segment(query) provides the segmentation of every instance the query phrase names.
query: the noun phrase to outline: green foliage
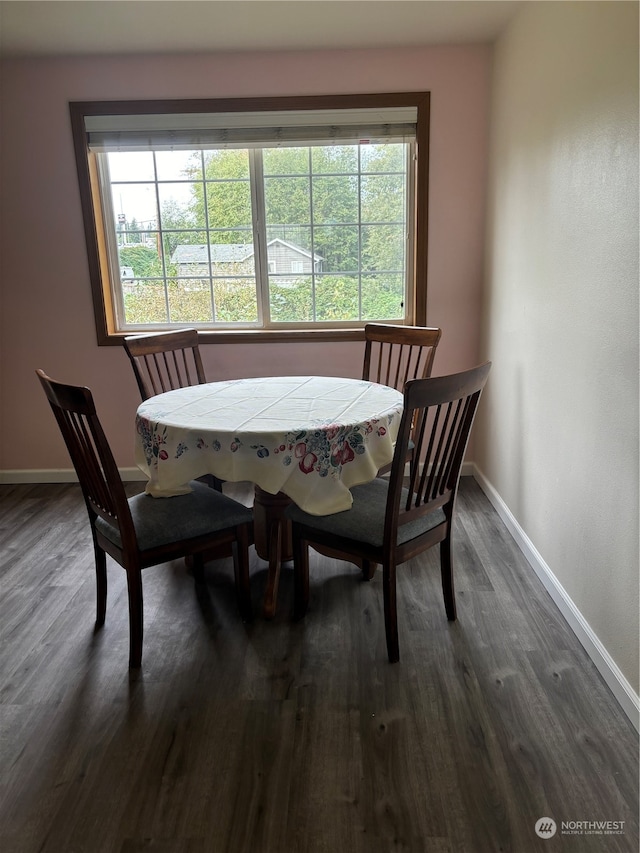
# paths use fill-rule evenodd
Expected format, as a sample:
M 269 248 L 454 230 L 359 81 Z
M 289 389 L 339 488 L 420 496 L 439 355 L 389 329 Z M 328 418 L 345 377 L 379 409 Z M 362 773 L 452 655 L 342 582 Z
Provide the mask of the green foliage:
M 248 230 L 249 242 L 251 237 L 252 213 L 248 155 L 246 150 L 230 149 L 207 151 L 205 155 L 205 174 L 207 203 L 205 212 L 204 185 L 199 180 L 191 185 L 192 198 L 190 208 L 191 226 L 199 228 L 209 227 L 212 231 L 210 238 L 210 243 L 224 243 L 233 242 L 225 232 L 215 230 L 244 225 Z M 236 242 L 245 242 L 244 238 Z
M 219 280 L 214 283 L 214 297 L 216 309 L 216 319 L 220 322 L 255 322 L 257 318 L 257 308 L 255 284 L 251 281 L 246 283 L 230 282 Z
M 272 321 L 281 322 L 311 322 L 315 319 L 319 321 L 344 321 L 366 319 L 392 319 L 402 317 L 402 282 L 400 276 L 371 280 L 361 318 L 359 311 L 358 280 L 356 276 L 318 276 L 314 293 L 310 276 L 290 283 L 273 282 L 270 288 Z M 124 296 L 126 322 L 130 324 L 150 324 L 171 322 L 194 323 L 211 323 L 213 315 L 210 290 L 206 287 L 191 288 L 174 281 L 169 281 L 166 294 L 162 284 L 155 282 L 140 284 Z M 216 321 L 226 323 L 251 323 L 257 320 L 255 284 L 251 281 L 219 280 L 214 283 L 213 291 Z
M 125 294 L 124 298 L 126 322 L 130 324 L 148 324 L 172 322 L 197 323 L 209 323 L 213 320 L 212 313 L 211 291 L 207 287 L 189 288 L 174 281 L 168 281 L 166 296 L 164 286 L 160 283 L 151 282 L 138 285 L 132 292 Z M 216 310 L 216 320 L 220 322 L 256 322 L 257 316 L 255 286 L 251 283 L 238 285 L 234 283 L 219 281 L 214 286 L 214 298 Z
M 191 229 L 195 227 L 196 221 L 195 212 L 189 208 L 181 207 L 174 198 L 163 201 L 161 208 L 161 221 L 163 232 L 165 257 L 168 262 L 179 243 L 190 242 L 181 231 L 171 229 Z M 198 242 L 205 242 L 205 231 L 195 235 Z
M 306 277 L 293 283 L 271 282 L 270 287 L 270 301 L 271 319 L 276 322 L 308 322 L 313 320 L 313 298 L 311 278 Z
M 135 278 L 144 278 L 158 276 L 162 276 L 163 272 L 161 262 L 157 252 L 147 246 L 141 245 L 126 246 L 119 249 L 120 266 L 132 267 Z
M 165 300 L 164 287 L 163 283 L 147 282 L 134 288 L 129 292 L 124 292 L 125 321 L 130 324 L 143 324 L 166 323 L 168 319 Z

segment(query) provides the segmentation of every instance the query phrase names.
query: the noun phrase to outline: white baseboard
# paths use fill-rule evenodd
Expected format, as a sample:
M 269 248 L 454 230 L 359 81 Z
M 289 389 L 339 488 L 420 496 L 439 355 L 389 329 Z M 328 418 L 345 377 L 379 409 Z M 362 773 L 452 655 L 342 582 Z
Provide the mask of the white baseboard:
M 476 480 L 494 507 L 520 549 L 598 670 L 626 715 L 636 729 L 640 731 L 640 698 L 621 671 L 582 614 L 519 524 L 496 490 L 479 469 L 474 465 L 473 475 Z
M 24 470 L 16 469 L 0 471 L 0 484 L 58 483 L 66 483 L 79 482 L 74 469 L 52 469 Z M 132 482 L 145 482 L 147 478 L 137 467 L 119 469 L 123 481 Z

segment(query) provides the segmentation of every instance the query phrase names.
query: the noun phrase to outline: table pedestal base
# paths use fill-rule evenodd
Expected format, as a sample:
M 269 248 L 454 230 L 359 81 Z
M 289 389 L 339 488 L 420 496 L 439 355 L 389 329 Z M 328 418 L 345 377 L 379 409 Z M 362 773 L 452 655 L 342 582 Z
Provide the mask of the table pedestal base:
M 255 546 L 258 556 L 268 562 L 268 574 L 263 606 L 265 618 L 273 618 L 275 613 L 280 572 L 282 562 L 291 560 L 293 551 L 291 533 L 291 524 L 284 514 L 292 500 L 282 492 L 275 495 L 268 493 L 256 485 L 254 497 L 254 528 Z

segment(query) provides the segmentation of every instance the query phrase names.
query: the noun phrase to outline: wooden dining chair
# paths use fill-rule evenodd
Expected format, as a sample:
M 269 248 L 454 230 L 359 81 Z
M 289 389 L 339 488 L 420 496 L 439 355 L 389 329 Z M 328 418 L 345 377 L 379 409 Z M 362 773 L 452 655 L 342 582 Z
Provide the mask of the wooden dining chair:
M 207 382 L 199 348 L 198 332 L 194 329 L 181 329 L 175 331 L 128 336 L 124 338 L 124 346 L 132 365 L 134 374 L 143 401 L 150 397 L 175 389 Z M 218 491 L 222 491 L 223 481 L 211 474 L 207 474 L 197 479 Z
M 437 348 L 442 333 L 440 328 L 432 327 L 404 326 L 372 323 L 365 326 L 365 347 L 363 367 L 363 379 L 390 386 L 402 392 L 407 381 L 430 377 Z M 411 437 L 407 452 L 407 462 L 410 463 L 413 455 L 413 439 Z M 379 470 L 378 475 L 388 473 L 391 467 L 390 463 Z
M 390 386 L 402 391 L 406 382 L 412 379 L 428 378 L 431 374 L 437 347 L 442 333 L 440 328 L 396 325 L 370 323 L 365 326 L 365 346 L 363 368 L 363 379 Z
M 295 616 L 300 619 L 307 610 L 309 598 L 309 547 L 360 566 L 365 577 L 371 577 L 377 564 L 382 564 L 386 643 L 390 663 L 399 661 L 399 650 L 396 595 L 396 567 L 436 544 L 440 543 L 440 568 L 446 615 L 450 621 L 456 618 L 453 570 L 452 532 L 460 470 L 479 399 L 491 366 L 488 362 L 478 367 L 455 375 L 408 381 L 404 393 L 404 408 L 389 478 L 378 478 L 372 482 L 352 488 L 353 502 L 350 510 L 326 516 L 309 515 L 293 504 L 286 512 L 292 523 Z M 414 464 L 407 484 L 404 475 L 406 453 L 413 426 L 415 444 Z
M 143 628 L 142 569 L 180 557 L 192 557 L 196 580 L 202 578 L 204 553 L 222 556 L 233 555 L 236 593 L 239 609 L 244 619 L 251 619 L 248 548 L 253 539 L 253 515 L 250 509 L 230 498 L 197 482 L 192 482 L 193 491 L 189 494 L 166 498 L 153 498 L 143 493 L 128 499 L 113 456 L 97 415 L 91 392 L 88 388 L 62 384 L 37 369 L 37 374 L 56 418 L 79 479 L 89 518 L 94 546 L 97 589 L 96 628 L 105 622 L 107 591 L 106 553 L 124 567 L 127 577 L 130 635 L 129 667 L 141 667 Z
M 124 347 L 131 361 L 135 377 L 143 400 L 173 389 L 207 383 L 199 349 L 198 332 L 194 329 L 181 329 L 175 331 L 128 336 L 124 338 Z

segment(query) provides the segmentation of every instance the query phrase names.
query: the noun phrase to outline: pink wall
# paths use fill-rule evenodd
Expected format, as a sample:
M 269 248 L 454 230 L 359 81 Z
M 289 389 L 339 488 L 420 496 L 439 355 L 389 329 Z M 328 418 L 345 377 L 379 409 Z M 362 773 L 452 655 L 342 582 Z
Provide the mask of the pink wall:
M 69 100 L 182 97 L 228 97 L 424 90 L 432 91 L 428 323 L 444 328 L 435 373 L 445 373 L 471 366 L 478 361 L 480 304 L 482 283 L 486 159 L 491 48 L 478 45 L 409 49 L 44 60 L 7 60 L 2 63 L 0 150 L 0 292 L 1 296 L 0 381 L 0 472 L 71 467 L 33 370 L 39 366 L 58 379 L 90 386 L 120 466 L 133 466 L 132 420 L 139 397 L 127 359 L 120 347 L 97 347 L 68 110 Z M 212 379 L 274 374 L 322 373 L 357 377 L 361 366 L 362 344 L 273 344 L 220 345 L 204 347 L 205 368 Z

